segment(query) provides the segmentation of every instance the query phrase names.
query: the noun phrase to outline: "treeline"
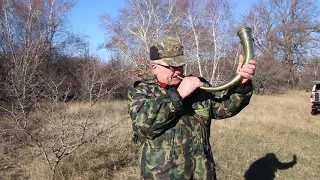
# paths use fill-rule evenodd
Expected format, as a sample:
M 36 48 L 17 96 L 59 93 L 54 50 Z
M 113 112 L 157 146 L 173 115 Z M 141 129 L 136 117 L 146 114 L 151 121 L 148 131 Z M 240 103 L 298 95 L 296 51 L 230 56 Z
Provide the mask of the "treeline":
M 238 55 L 240 54 L 239 40 L 236 34 L 239 28 L 248 26 L 252 29 L 255 42 L 255 58 L 258 62 L 258 67 L 255 79 L 255 90 L 259 93 L 278 93 L 284 92 L 288 89 L 310 89 L 313 80 L 319 79 L 319 37 L 320 28 L 319 3 L 315 0 L 280 0 L 258 1 L 252 4 L 247 12 L 238 12 L 239 5 L 232 1 L 218 0 L 165 0 L 161 1 L 141 0 L 129 0 L 124 8 L 120 10 L 117 17 L 112 17 L 106 14 L 101 17 L 103 26 L 111 39 L 106 43 L 106 48 L 114 52 L 114 57 L 119 57 L 122 61 L 143 74 L 148 66 L 147 62 L 140 59 L 148 59 L 148 48 L 164 36 L 170 35 L 179 38 L 184 45 L 185 53 L 193 60 L 187 67 L 186 73 L 204 77 L 213 84 L 224 81 L 230 77 L 230 69 L 234 71 Z
M 251 27 L 255 42 L 255 58 L 258 62 L 258 67 L 254 83 L 256 93 L 276 93 L 283 92 L 289 89 L 309 89 L 313 80 L 319 79 L 319 41 L 320 23 L 319 8 L 316 0 L 290 0 L 286 1 L 274 0 L 254 3 L 248 12 L 237 14 L 236 5 L 231 2 L 222 0 L 166 0 L 162 1 L 140 0 L 127 0 L 125 7 L 120 10 L 117 17 L 112 17 L 105 14 L 101 16 L 101 23 L 108 39 L 103 47 L 113 53 L 109 61 L 103 62 L 90 52 L 87 40 L 83 36 L 66 31 L 66 14 L 73 6 L 75 2 L 68 0 L 61 0 L 57 1 L 43 0 L 14 1 L 2 0 L 0 4 L 0 61 L 1 72 L 0 99 L 2 103 L 16 103 L 29 109 L 38 102 L 48 99 L 72 99 L 93 101 L 98 98 L 124 98 L 128 85 L 136 79 L 150 74 L 148 57 L 149 47 L 163 37 L 168 35 L 178 37 L 184 45 L 186 53 L 193 61 L 186 67 L 186 73 L 204 77 L 214 85 L 218 82 L 224 82 L 232 77 L 241 48 L 236 32 L 241 27 Z
M 0 102 L 9 106 L 16 105 L 23 110 L 31 109 L 39 102 L 50 100 L 68 100 L 72 99 L 93 101 L 98 98 L 103 97 L 121 97 L 123 96 L 119 90 L 123 83 L 119 78 L 124 75 L 119 73 L 117 70 L 120 65 L 116 60 L 111 60 L 106 63 L 98 59 L 95 55 L 90 53 L 87 40 L 82 36 L 68 31 L 66 27 L 67 23 L 66 13 L 74 6 L 73 1 L 65 0 L 54 1 L 46 0 L 37 1 L 39 0 L 18 1 L 0 0 L 0 69 Z
M 109 61 L 103 62 L 90 53 L 87 40 L 80 35 L 66 31 L 66 14 L 74 5 L 73 1 L 67 0 L 51 1 L 47 0 L 37 1 L 33 0 L 23 1 L 14 1 L 2 0 L 0 6 L 1 50 L 0 48 L 1 86 L 0 91 L 1 101 L 8 102 L 24 99 L 30 103 L 47 98 L 58 97 L 64 99 L 76 98 L 82 100 L 92 100 L 103 97 L 107 98 L 124 97 L 127 86 L 136 79 L 150 74 L 148 57 L 149 47 L 163 37 L 168 35 L 178 37 L 184 45 L 186 53 L 193 61 L 186 67 L 186 73 L 204 77 L 214 85 L 218 82 L 223 82 L 231 78 L 236 65 L 237 57 L 242 52 L 236 32 L 241 27 L 250 27 L 253 31 L 255 43 L 255 58 L 258 62 L 258 67 L 255 79 L 255 90 L 259 93 L 275 93 L 282 92 L 288 89 L 309 89 L 313 80 L 319 78 L 319 39 L 320 23 L 319 8 L 316 0 L 290 0 L 286 1 L 274 0 L 254 3 L 247 13 L 236 12 L 237 4 L 222 0 L 166 0 L 162 1 L 140 0 L 127 0 L 125 7 L 120 10 L 117 17 L 112 17 L 105 14 L 101 16 L 101 23 L 108 39 L 103 47 L 113 53 Z

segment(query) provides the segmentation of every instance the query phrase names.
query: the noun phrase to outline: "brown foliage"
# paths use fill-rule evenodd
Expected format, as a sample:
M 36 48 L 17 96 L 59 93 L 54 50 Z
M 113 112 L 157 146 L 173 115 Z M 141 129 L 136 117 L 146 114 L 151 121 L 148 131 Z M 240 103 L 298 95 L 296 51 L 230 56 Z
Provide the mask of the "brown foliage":
M 287 90 L 291 88 L 290 83 L 291 77 L 290 66 L 288 66 L 288 64 L 282 62 L 274 61 L 276 60 L 272 61 L 268 58 L 270 57 L 262 58 L 263 57 L 259 58 L 256 74 L 253 81 L 254 85 L 254 88 L 255 92 L 260 93 L 265 93 L 269 94 L 278 93 L 283 93 L 287 91 Z

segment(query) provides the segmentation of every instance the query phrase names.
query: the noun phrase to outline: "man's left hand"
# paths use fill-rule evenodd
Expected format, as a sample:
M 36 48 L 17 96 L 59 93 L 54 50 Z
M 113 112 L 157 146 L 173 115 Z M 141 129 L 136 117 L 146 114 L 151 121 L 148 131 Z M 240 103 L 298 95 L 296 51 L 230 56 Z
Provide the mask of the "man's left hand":
M 249 60 L 248 64 L 243 65 L 243 67 L 241 67 L 244 61 L 244 56 L 240 55 L 239 58 L 239 62 L 237 70 L 237 73 L 243 77 L 241 84 L 244 84 L 253 79 L 255 73 L 256 65 L 256 61 L 254 60 Z

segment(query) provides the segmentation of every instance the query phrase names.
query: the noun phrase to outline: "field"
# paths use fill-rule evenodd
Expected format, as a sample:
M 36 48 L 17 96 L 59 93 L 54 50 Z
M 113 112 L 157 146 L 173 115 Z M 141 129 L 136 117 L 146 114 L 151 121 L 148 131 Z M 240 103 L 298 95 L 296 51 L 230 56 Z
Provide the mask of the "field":
M 314 116 L 310 114 L 311 110 L 308 92 L 296 91 L 281 95 L 253 95 L 251 103 L 235 117 L 225 120 L 213 121 L 211 141 L 215 158 L 218 180 L 232 180 L 243 179 L 247 171 L 246 180 L 257 179 L 258 173 L 252 170 L 257 170 L 268 180 L 320 180 L 320 115 Z M 59 164 L 56 179 L 70 179 L 74 180 L 91 179 L 112 179 L 116 180 L 125 179 L 138 180 L 137 149 L 131 142 L 131 126 L 125 101 L 113 101 L 96 103 L 93 113 L 98 115 L 94 117 L 101 126 L 112 127 L 108 132 L 94 141 L 84 145 L 68 156 Z M 0 179 L 49 179 L 49 173 L 50 169 L 40 153 L 35 157 L 36 147 L 29 144 L 25 144 L 0 154 Z M 77 111 L 78 105 L 69 106 L 69 112 Z M 296 163 L 291 161 L 296 155 Z M 4 146 L 3 140 L 0 145 Z

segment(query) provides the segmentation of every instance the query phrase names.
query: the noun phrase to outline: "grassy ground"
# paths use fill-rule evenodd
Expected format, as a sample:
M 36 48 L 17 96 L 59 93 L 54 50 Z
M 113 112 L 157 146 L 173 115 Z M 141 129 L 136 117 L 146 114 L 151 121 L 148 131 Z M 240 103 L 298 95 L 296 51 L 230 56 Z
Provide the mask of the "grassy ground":
M 320 115 L 314 116 L 310 114 L 311 110 L 309 99 L 309 93 L 293 91 L 287 94 L 274 96 L 266 96 L 254 95 L 249 106 L 234 117 L 226 120 L 213 121 L 211 141 L 215 157 L 218 178 L 222 180 L 230 180 L 243 179 L 246 172 L 254 167 L 267 175 L 275 175 L 276 180 L 320 180 Z M 94 113 L 99 115 L 95 117 L 100 120 L 100 125 L 104 127 L 117 125 L 112 130 L 97 140 L 82 147 L 62 161 L 58 168 L 58 174 L 57 179 L 125 179 L 138 180 L 137 153 L 135 146 L 131 142 L 131 126 L 125 102 L 121 101 L 102 103 L 97 104 Z M 27 144 L 14 148 L 12 143 L 8 151 L 10 137 L 2 136 L 0 148 L 7 150 L 0 155 L 0 179 L 48 179 L 49 169 L 41 155 L 35 156 L 36 148 Z M 292 162 L 294 154 L 297 158 L 297 163 L 290 167 L 284 163 Z M 76 105 L 69 108 L 70 113 L 78 111 Z M 251 177 L 246 180 L 258 179 L 253 176 L 258 173 L 251 173 Z M 263 158 L 268 154 L 267 158 Z
M 275 96 L 262 96 L 254 95 L 250 105 L 238 115 L 228 120 L 220 121 L 214 121 L 212 128 L 213 133 L 212 138 L 212 143 L 215 153 L 218 169 L 218 176 L 222 179 L 243 179 L 245 172 L 249 169 L 251 164 L 269 153 L 273 153 L 277 161 L 283 163 L 293 161 L 293 155 L 297 155 L 297 162 L 293 167 L 282 170 L 275 167 L 275 172 L 276 179 L 281 179 L 285 180 L 290 179 L 294 180 L 307 179 L 320 179 L 320 156 L 319 152 L 320 136 L 320 116 L 314 116 L 310 114 L 311 109 L 309 101 L 309 94 L 304 92 L 291 92 L 287 94 Z M 266 161 L 266 163 L 272 164 L 273 161 Z

